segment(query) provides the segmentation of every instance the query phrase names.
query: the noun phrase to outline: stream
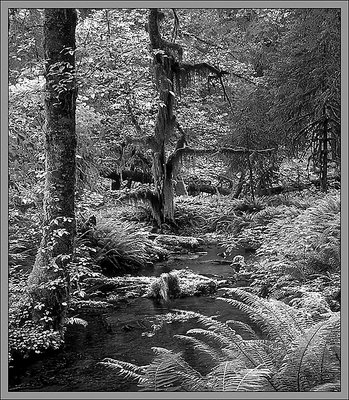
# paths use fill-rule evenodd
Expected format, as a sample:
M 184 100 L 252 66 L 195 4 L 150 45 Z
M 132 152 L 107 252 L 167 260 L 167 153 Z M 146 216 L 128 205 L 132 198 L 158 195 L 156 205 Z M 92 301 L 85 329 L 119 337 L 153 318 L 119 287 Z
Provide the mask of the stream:
M 27 365 L 23 364 L 10 373 L 10 391 L 29 392 L 138 392 L 137 384 L 116 375 L 114 371 L 97 363 L 107 357 L 142 365 L 150 363 L 154 355 L 151 347 L 162 347 L 176 351 L 188 351 L 182 343 L 172 337 L 176 334 L 185 334 L 188 330 L 197 326 L 194 321 L 174 322 L 159 325 L 157 317 L 166 314 L 175 309 L 197 312 L 209 316 L 214 316 L 221 321 L 232 319 L 248 322 L 242 313 L 225 302 L 216 300 L 216 296 L 200 296 L 172 299 L 165 303 L 156 303 L 151 299 L 140 297 L 117 305 L 111 310 L 100 311 L 79 316 L 88 322 L 88 326 L 76 325 L 68 326 L 64 348 Z M 140 271 L 137 276 L 158 276 L 162 273 L 177 269 L 187 268 L 196 273 L 219 279 L 227 278 L 233 274 L 228 264 L 218 264 L 220 248 L 215 245 L 207 247 L 205 252 L 183 256 L 179 255 L 168 261 Z M 154 335 L 154 323 L 159 326 Z M 233 258 L 235 254 L 244 254 L 243 251 L 229 256 Z M 193 360 L 199 365 L 200 361 Z

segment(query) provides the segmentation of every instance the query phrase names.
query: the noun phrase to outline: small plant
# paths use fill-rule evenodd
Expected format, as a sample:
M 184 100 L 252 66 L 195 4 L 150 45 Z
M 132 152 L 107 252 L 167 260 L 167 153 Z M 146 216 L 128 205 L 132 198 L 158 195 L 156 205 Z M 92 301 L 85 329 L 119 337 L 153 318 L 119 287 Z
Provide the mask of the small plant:
M 49 349 L 54 350 L 59 348 L 63 343 L 63 338 L 62 333 L 51 329 L 46 329 L 38 323 L 33 321 L 31 317 L 32 311 L 30 300 L 25 288 L 25 282 L 20 285 L 10 285 L 9 298 L 9 328 L 8 332 L 9 348 L 9 361 L 11 362 L 16 358 L 27 358 L 34 354 L 39 354 Z M 39 307 L 38 303 L 36 306 Z

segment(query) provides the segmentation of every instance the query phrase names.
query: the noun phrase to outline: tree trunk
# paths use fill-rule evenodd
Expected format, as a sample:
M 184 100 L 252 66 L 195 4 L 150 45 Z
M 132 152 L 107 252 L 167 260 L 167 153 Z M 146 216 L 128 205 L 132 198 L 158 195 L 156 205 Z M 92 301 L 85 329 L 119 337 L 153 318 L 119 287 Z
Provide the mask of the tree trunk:
M 154 135 L 152 143 L 153 157 L 153 171 L 156 197 L 159 203 L 159 215 L 156 215 L 157 224 L 161 225 L 166 219 L 174 222 L 174 191 L 172 178 L 172 168 L 166 168 L 166 145 L 173 132 L 175 125 L 175 118 L 173 114 L 174 100 L 174 87 L 173 80 L 174 76 L 173 67 L 175 60 L 173 56 L 165 52 L 167 42 L 163 41 L 160 34 L 158 24 L 158 9 L 151 9 L 149 15 L 149 26 L 148 28 L 153 52 L 160 49 L 164 52 L 155 53 L 153 59 L 154 73 L 155 79 L 159 93 L 159 99 L 160 103 L 157 116 Z
M 249 178 L 251 194 L 253 203 L 255 204 L 254 184 L 253 177 L 253 171 L 252 166 L 251 159 L 253 155 L 253 154 L 247 156 L 247 160 L 249 171 Z
M 319 175 L 320 185 L 321 191 L 326 192 L 328 188 L 327 180 L 328 164 L 328 120 L 326 116 L 326 111 L 324 111 L 325 117 L 322 129 L 323 129 L 322 136 L 320 144 L 320 177 Z
M 77 90 L 75 75 L 75 31 L 77 19 L 76 9 L 44 9 L 44 47 L 46 62 L 45 76 L 46 80 L 45 95 L 46 127 L 45 131 L 46 177 L 44 193 L 44 213 L 43 234 L 41 243 L 33 269 L 28 280 L 29 291 L 33 304 L 33 318 L 41 323 L 47 328 L 58 330 L 62 329 L 69 296 L 69 277 L 68 268 L 73 256 L 76 225 L 75 220 L 76 144 L 75 115 Z
M 233 198 L 239 198 L 240 195 L 242 191 L 243 186 L 245 182 L 245 177 L 246 173 L 243 169 L 243 171 L 241 171 L 241 174 L 237 185 L 235 191 L 233 195 Z

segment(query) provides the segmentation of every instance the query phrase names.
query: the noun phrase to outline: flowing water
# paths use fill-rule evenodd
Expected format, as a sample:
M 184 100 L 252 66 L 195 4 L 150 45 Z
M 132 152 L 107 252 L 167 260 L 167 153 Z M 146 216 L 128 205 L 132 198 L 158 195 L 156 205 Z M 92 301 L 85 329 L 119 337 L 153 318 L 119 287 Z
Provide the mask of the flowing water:
M 160 304 L 148 298 L 139 298 L 120 304 L 111 311 L 81 315 L 88 323 L 87 327 L 76 325 L 68 327 L 65 348 L 61 351 L 46 355 L 44 359 L 36 361 L 27 366 L 23 365 L 10 375 L 11 391 L 28 392 L 32 391 L 45 392 L 134 392 L 139 390 L 136 384 L 117 376 L 114 371 L 97 363 L 106 357 L 113 358 L 141 365 L 147 364 L 152 360 L 153 354 L 152 347 L 162 347 L 176 351 L 186 350 L 182 343 L 172 337 L 176 334 L 184 334 L 190 329 L 196 327 L 194 320 L 184 322 L 163 323 L 154 336 L 154 323 L 159 323 L 159 316 L 169 313 L 172 309 L 177 309 L 197 312 L 209 316 L 214 316 L 221 321 L 232 319 L 247 322 L 244 315 L 238 310 L 212 296 L 177 298 Z M 214 276 L 226 278 L 232 275 L 232 269 L 226 264 L 221 265 L 216 262 L 220 257 L 216 255 L 221 250 L 216 246 L 212 246 L 204 253 L 176 257 L 170 261 L 156 265 L 153 269 L 145 269 L 138 275 L 153 276 L 158 276 L 162 273 L 177 269 L 188 268 L 194 272 L 209 276 Z

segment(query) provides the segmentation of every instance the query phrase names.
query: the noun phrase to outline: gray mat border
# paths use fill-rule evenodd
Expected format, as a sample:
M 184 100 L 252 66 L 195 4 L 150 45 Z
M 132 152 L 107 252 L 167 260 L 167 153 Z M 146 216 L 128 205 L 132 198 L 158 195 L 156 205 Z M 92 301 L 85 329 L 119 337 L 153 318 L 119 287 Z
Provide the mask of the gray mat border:
M 342 1 L 176 1 L 75 1 L 1 1 L 1 85 L 2 89 L 1 102 L 1 225 L 1 320 L 1 399 L 120 399 L 124 398 L 143 399 L 166 399 L 228 399 L 232 398 L 241 399 L 279 399 L 280 395 L 286 399 L 348 399 L 348 269 L 348 117 L 347 113 L 348 105 L 348 1 Z M 341 216 L 342 226 L 341 252 L 342 258 L 342 387 L 342 392 L 332 393 L 278 393 L 269 392 L 237 393 L 169 393 L 109 392 L 7 392 L 7 385 L 8 374 L 7 369 L 8 283 L 8 164 L 8 84 L 7 16 L 9 8 L 67 8 L 148 8 L 152 7 L 169 8 L 297 8 L 341 8 L 342 12 L 342 183 L 341 190 L 342 212 Z

